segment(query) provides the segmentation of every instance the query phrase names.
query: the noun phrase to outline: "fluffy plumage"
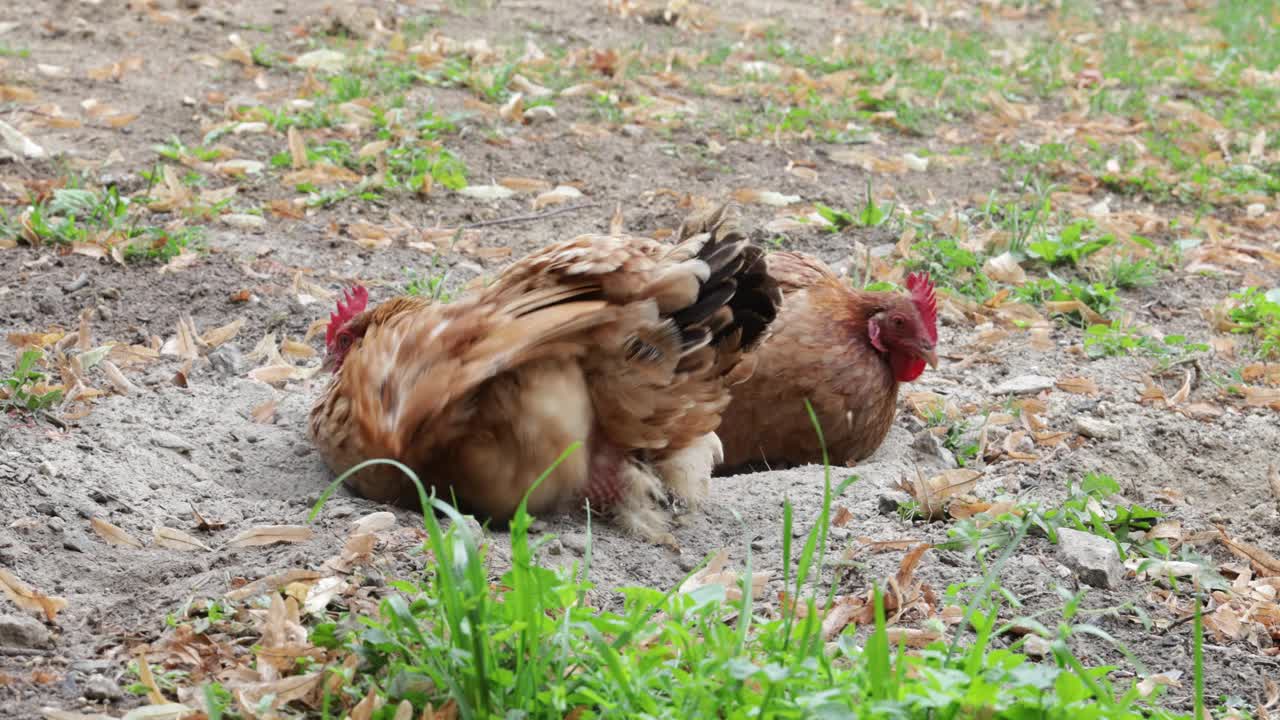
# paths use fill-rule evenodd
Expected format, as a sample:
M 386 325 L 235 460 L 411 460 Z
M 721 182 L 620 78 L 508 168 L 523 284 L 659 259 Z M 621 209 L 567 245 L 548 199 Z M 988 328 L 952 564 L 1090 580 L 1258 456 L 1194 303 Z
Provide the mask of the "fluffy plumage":
M 755 375 L 733 389 L 733 398 L 718 432 L 725 448 L 724 468 L 761 464 L 775 466 L 822 462 L 821 447 L 803 402 L 809 399 L 821 423 L 831 462 L 851 465 L 869 456 L 880 446 L 894 419 L 899 384 L 917 379 L 929 363 L 936 367 L 937 311 L 933 285 L 927 274 L 911 274 L 907 280 L 908 294 L 857 291 L 818 259 L 798 253 L 782 252 L 768 255 L 769 271 L 784 292 L 783 306 L 770 337 L 755 354 Z
M 656 501 L 669 492 L 692 504 L 699 500 L 722 449 L 714 432 L 729 401 L 728 386 L 750 374 L 744 355 L 764 338 L 782 296 L 767 272 L 762 251 L 745 240 L 732 209 L 721 207 L 682 226 L 675 247 L 642 237 L 586 235 L 552 245 L 513 264 L 491 284 L 445 306 L 413 298 L 396 298 L 350 316 L 351 298 L 335 314 L 326 361 L 336 374 L 310 415 L 310 434 L 327 463 L 337 474 L 367 458 L 388 456 L 409 465 L 444 497 L 455 496 L 464 508 L 501 522 L 509 518 L 525 492 L 571 443 L 581 440 L 585 446 L 557 468 L 530 498 L 530 512 L 541 513 L 590 501 L 594 509 L 606 509 L 628 527 L 652 539 L 661 536 L 666 520 Z M 412 485 L 389 467 L 374 466 L 347 481 L 358 494 L 381 501 L 418 505 Z

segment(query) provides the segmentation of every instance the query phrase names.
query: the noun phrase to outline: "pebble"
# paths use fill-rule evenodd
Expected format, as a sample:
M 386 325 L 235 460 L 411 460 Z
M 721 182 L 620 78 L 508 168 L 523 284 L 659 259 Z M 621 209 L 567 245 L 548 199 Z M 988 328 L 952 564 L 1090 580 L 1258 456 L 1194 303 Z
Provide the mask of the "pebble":
M 1000 395 L 1023 395 L 1034 394 L 1053 388 L 1055 381 L 1052 377 L 1038 375 L 1022 375 L 1005 380 L 995 387 L 993 393 Z
M 1125 571 L 1115 544 L 1105 538 L 1085 532 L 1064 528 L 1058 530 L 1058 548 L 1057 552 L 1059 559 L 1081 582 L 1097 588 L 1109 589 L 1117 587 L 1123 579 Z
M 579 555 L 585 554 L 587 539 L 586 534 L 575 533 L 562 534 L 559 539 L 563 547 Z
M 175 434 L 164 431 L 154 431 L 150 437 L 151 443 L 159 447 L 170 449 L 182 453 L 190 453 L 195 449 L 192 444 Z
M 39 621 L 27 616 L 12 614 L 0 614 L 0 647 L 29 648 L 45 648 L 51 646 L 51 637 L 47 628 Z
M 1119 424 L 1086 415 L 1079 415 L 1075 417 L 1074 428 L 1077 433 L 1086 437 L 1101 440 L 1115 440 L 1120 438 L 1122 434 L 1122 428 Z
M 123 692 L 119 685 L 102 674 L 93 674 L 86 680 L 84 688 L 84 696 L 90 700 L 111 702 L 115 702 L 123 699 Z
M 223 344 L 208 354 L 208 358 L 214 370 L 225 375 L 237 376 L 243 374 L 247 368 L 246 362 L 241 352 L 234 344 Z
M 86 553 L 90 552 L 90 546 L 87 540 L 79 535 L 74 536 L 65 536 L 61 545 L 64 549 L 75 552 Z

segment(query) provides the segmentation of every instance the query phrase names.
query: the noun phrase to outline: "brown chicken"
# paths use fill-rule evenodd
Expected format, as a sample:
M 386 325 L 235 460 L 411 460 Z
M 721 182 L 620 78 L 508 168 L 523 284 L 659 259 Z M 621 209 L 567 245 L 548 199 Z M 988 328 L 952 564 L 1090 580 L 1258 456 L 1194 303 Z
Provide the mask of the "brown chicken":
M 326 339 L 332 382 L 310 414 L 309 433 L 327 464 L 338 474 L 368 458 L 392 458 L 406 464 L 444 499 L 455 498 L 464 509 L 500 522 L 508 520 L 531 485 L 574 441 L 584 443 L 530 495 L 529 511 L 536 514 L 588 502 L 593 510 L 607 510 L 624 526 L 650 539 L 663 538 L 667 517 L 659 504 L 668 493 L 692 506 L 701 498 L 722 450 L 715 431 L 729 399 L 729 386 L 751 374 L 749 351 L 763 339 L 782 301 L 779 289 L 767 272 L 763 254 L 738 229 L 736 211 L 724 206 L 682 225 L 676 246 L 641 237 L 586 235 L 553 245 L 514 263 L 491 284 L 447 305 L 400 296 L 366 310 L 367 292 L 357 286 L 331 317 Z M 419 507 L 414 486 L 389 465 L 375 465 L 347 480 L 354 492 L 375 500 Z
M 906 279 L 909 294 L 857 291 L 818 259 L 797 253 L 781 252 L 768 255 L 769 272 L 782 288 L 784 301 L 770 338 L 757 350 L 754 376 L 733 388 L 733 397 L 718 433 L 724 446 L 724 469 L 761 464 L 772 467 L 822 462 L 821 446 L 803 401 L 809 399 L 820 422 L 831 463 L 851 465 L 871 455 L 881 445 L 894 419 L 899 384 L 917 379 L 927 364 L 937 368 L 936 297 L 928 274 L 912 274 Z

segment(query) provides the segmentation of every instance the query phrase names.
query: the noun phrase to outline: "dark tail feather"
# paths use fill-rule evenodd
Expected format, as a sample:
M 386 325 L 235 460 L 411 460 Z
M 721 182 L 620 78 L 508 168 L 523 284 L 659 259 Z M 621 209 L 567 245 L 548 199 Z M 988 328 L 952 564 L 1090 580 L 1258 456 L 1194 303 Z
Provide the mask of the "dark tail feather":
M 717 345 L 729 338 L 735 338 L 738 350 L 749 350 L 759 343 L 776 317 L 782 300 L 781 290 L 768 273 L 764 253 L 758 246 L 752 245 L 741 228 L 740 212 L 734 204 L 722 204 L 700 215 L 688 218 L 678 232 L 680 242 L 706 232 L 710 237 L 697 254 L 711 269 L 710 275 L 700 288 L 697 301 L 672 317 L 686 336 L 697 335 L 692 329 L 710 326 L 712 344 Z M 720 311 L 728 309 L 728 321 Z

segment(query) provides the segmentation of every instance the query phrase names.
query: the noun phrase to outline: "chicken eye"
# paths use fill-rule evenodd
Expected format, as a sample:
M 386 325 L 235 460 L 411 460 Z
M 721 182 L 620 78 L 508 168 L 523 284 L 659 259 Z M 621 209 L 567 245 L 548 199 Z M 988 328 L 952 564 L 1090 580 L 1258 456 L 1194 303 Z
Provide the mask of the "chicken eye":
M 337 343 L 338 348 L 344 350 L 348 348 L 352 341 L 352 336 L 344 333 L 338 336 Z
M 905 325 L 905 319 L 900 316 L 895 316 L 893 319 L 893 323 L 895 327 L 900 328 Z

